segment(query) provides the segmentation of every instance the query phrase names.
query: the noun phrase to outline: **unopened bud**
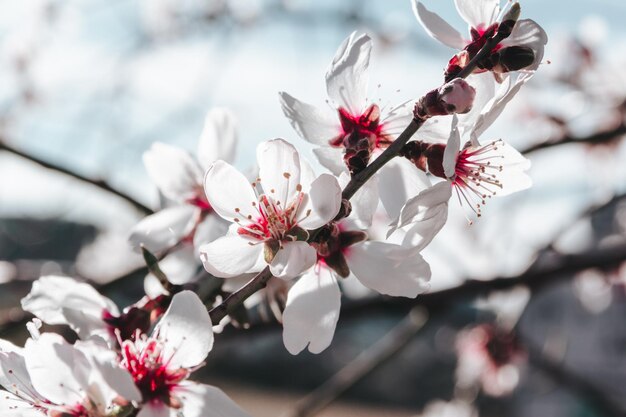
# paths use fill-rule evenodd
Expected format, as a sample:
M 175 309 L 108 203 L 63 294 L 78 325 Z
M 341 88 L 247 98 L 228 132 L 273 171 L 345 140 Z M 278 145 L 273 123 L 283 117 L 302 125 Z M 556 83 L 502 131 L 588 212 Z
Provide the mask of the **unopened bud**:
M 463 79 L 458 78 L 451 81 L 440 88 L 440 93 L 441 101 L 445 103 L 446 107 L 450 112 L 449 114 L 455 113 L 462 114 L 469 112 L 472 108 L 476 93 L 476 90 Z
M 509 10 L 504 16 L 500 25 L 498 29 L 498 35 L 503 39 L 509 37 L 514 27 L 520 16 L 521 12 L 521 8 L 518 1 L 511 6 Z
M 434 116 L 448 115 L 457 113 L 461 114 L 469 112 L 471 110 L 476 93 L 474 88 L 469 85 L 464 79 L 458 78 L 445 84 L 439 88 L 431 91 L 417 101 L 414 110 L 414 118 L 424 120 Z

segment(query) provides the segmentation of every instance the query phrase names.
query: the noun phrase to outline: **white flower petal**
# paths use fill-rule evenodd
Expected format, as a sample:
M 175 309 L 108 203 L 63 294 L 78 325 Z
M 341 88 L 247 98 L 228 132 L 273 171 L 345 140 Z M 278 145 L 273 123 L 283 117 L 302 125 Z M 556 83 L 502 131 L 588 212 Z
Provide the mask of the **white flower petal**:
M 502 46 L 523 46 L 531 48 L 535 53 L 535 58 L 532 65 L 523 69 L 523 71 L 533 71 L 538 68 L 543 58 L 545 46 L 548 41 L 548 36 L 542 27 L 534 21 L 530 19 L 522 19 L 517 22 L 510 36 L 502 42 Z
M 338 115 L 332 116 L 330 112 L 319 109 L 316 107 L 298 100 L 285 92 L 280 92 L 279 94 L 281 105 L 283 112 L 296 132 L 304 139 L 311 143 L 322 146 L 328 146 L 330 141 L 342 132 Z
M 329 174 L 321 174 L 318 178 L 313 181 L 309 190 L 307 202 L 301 209 L 297 216 L 298 219 L 302 219 L 298 224 L 305 229 L 314 229 L 320 227 L 334 219 L 338 213 L 341 206 L 342 199 L 341 196 L 342 191 L 336 178 Z
M 442 165 L 443 163 L 444 173 L 447 178 L 452 178 L 455 174 L 457 161 L 460 148 L 460 143 L 461 139 L 460 134 L 458 127 L 458 120 L 455 115 L 453 119 L 450 135 L 448 139 L 446 147 L 444 151 L 443 160 Z
M 459 50 L 464 49 L 466 42 L 462 35 L 437 14 L 428 10 L 422 3 L 416 0 L 412 0 L 413 10 L 415 15 L 420 23 L 429 35 L 440 42 L 454 49 Z
M 380 169 L 378 173 L 380 199 L 390 219 L 394 219 L 398 217 L 402 208 L 409 198 L 416 195 L 431 186 L 430 181 L 424 172 L 418 169 L 409 161 L 404 158 L 395 158 Z
M 300 353 L 308 345 L 310 353 L 319 353 L 329 346 L 333 338 L 340 311 L 341 293 L 337 282 L 330 269 L 323 267 L 319 268 L 315 267 L 301 277 L 289 290 L 285 309 L 283 313 L 283 339 L 286 349 L 293 355 Z
M 329 147 L 321 147 L 313 149 L 313 152 L 317 158 L 321 165 L 322 165 L 330 171 L 336 176 L 339 176 L 342 172 L 346 172 L 347 170 L 343 160 L 343 150 L 339 148 Z
M 365 34 L 358 36 L 354 31 L 340 46 L 326 74 L 326 83 L 328 96 L 339 106 L 343 106 L 354 115 L 359 115 L 365 110 L 368 84 L 369 80 L 368 68 L 372 44 L 369 36 Z
M 3 401 L 0 401 L 0 415 L 3 417 L 46 417 L 43 410 L 34 408 L 32 404 L 6 391 L 0 389 L 0 397 Z
M 426 219 L 415 222 L 407 226 L 402 242 L 403 246 L 415 248 L 415 250 L 420 251 L 429 245 L 445 224 L 448 216 L 448 205 L 444 203 L 437 206 L 432 209 L 434 214 L 430 215 Z
M 235 218 L 244 218 L 249 215 L 256 216 L 256 212 L 253 208 L 252 203 L 256 204 L 258 199 L 254 192 L 251 184 L 242 173 L 226 162 L 222 161 L 217 161 L 208 169 L 205 179 L 205 192 L 208 200 L 211 206 L 216 213 L 229 222 L 233 222 Z
M 197 154 L 200 165 L 205 171 L 209 168 L 211 164 L 218 160 L 223 160 L 230 163 L 234 161 L 236 152 L 237 142 L 237 136 L 236 121 L 234 116 L 229 110 L 222 108 L 215 108 L 209 110 L 205 118 L 205 122 L 203 130 L 199 140 Z
M 187 368 L 195 367 L 203 362 L 212 348 L 214 341 L 211 321 L 208 311 L 204 304 L 196 294 L 190 291 L 181 291 L 174 296 L 168 309 L 155 328 L 154 333 L 158 339 L 164 342 L 162 354 L 166 361 L 168 367 L 175 369 L 182 367 Z
M 415 105 L 414 101 L 408 101 L 383 112 L 381 119 L 381 123 L 383 127 L 382 133 L 391 136 L 395 139 L 407 127 L 414 117 L 413 113 L 414 105 Z
M 184 245 L 183 247 L 169 254 L 159 262 L 159 267 L 168 278 L 169 282 L 175 285 L 183 285 L 192 282 L 192 280 L 196 275 L 199 264 L 193 246 L 189 245 Z M 146 278 L 147 280 L 149 275 L 155 278 L 151 272 Z
M 137 416 L 138 417 L 177 417 L 178 413 L 178 410 L 171 408 L 163 403 L 159 401 L 146 402 L 148 403 L 143 404 Z
M 350 219 L 354 221 L 356 226 L 362 229 L 366 229 L 370 227 L 379 204 L 379 176 L 375 175 L 362 186 L 354 195 L 350 200 L 352 208 Z M 348 174 L 343 172 L 339 179 L 340 183 L 344 188 L 350 179 Z
M 388 235 L 392 233 L 398 228 L 403 227 L 409 224 L 428 220 L 438 215 L 439 212 L 444 209 L 447 210 L 447 204 L 452 192 L 452 187 L 450 183 L 446 181 L 441 181 L 433 186 L 424 190 L 417 195 L 408 200 L 402 209 L 398 218 L 393 224 L 393 226 Z
M 249 240 L 244 239 L 236 234 L 229 234 L 225 236 L 207 244 L 202 245 L 199 249 L 200 254 L 200 258 L 206 270 L 216 277 L 225 278 L 235 277 L 245 273 L 256 272 L 255 268 L 258 259 L 263 253 L 263 244 L 260 243 L 252 245 Z
M 300 182 L 300 158 L 298 153 L 294 146 L 282 139 L 275 139 L 259 144 L 257 148 L 257 160 L 259 167 L 259 175 L 264 193 L 276 200 L 280 201 L 283 206 L 291 202 L 296 193 L 296 189 Z
M 84 400 L 82 392 L 87 386 L 85 371 L 89 369 L 89 363 L 85 355 L 66 342 L 61 336 L 51 333 L 43 333 L 38 340 L 28 339 L 25 346 L 25 361 L 33 386 L 43 397 L 56 404 L 64 404 L 70 406 L 81 404 Z
M 499 4 L 501 0 L 455 0 L 455 3 L 457 10 L 461 16 L 472 28 L 479 29 L 485 29 L 495 21 L 500 11 Z
M 270 270 L 275 277 L 283 279 L 291 279 L 297 276 L 314 265 L 317 259 L 317 253 L 315 249 L 306 242 L 298 241 L 293 242 L 283 242 L 283 247 L 277 253 L 270 265 Z
M 201 245 L 211 242 L 227 234 L 229 223 L 223 220 L 220 216 L 211 213 L 206 215 L 202 221 L 197 225 L 194 236 L 193 243 L 197 253 Z
M 162 193 L 168 198 L 180 202 L 184 201 L 195 196 L 202 182 L 202 172 L 196 161 L 185 151 L 177 147 L 162 143 L 154 143 L 150 149 L 144 153 L 143 158 L 144 163 L 149 175 Z
M 139 248 L 142 244 L 151 252 L 158 253 L 171 248 L 192 232 L 198 215 L 199 215 L 199 209 L 190 205 L 181 205 L 164 209 L 144 218 L 130 230 L 129 241 L 134 248 Z
M 189 382 L 185 382 L 175 389 L 174 394 L 182 399 L 182 414 L 185 417 L 250 417 L 250 415 L 242 409 L 222 391 L 215 387 L 207 385 Z
M 105 312 L 114 316 L 119 315 L 119 310 L 113 302 L 96 291 L 91 285 L 79 282 L 71 278 L 56 276 L 44 276 L 34 282 L 31 291 L 22 301 L 22 308 L 32 313 L 47 324 L 67 324 L 78 333 L 79 337 L 85 339 L 96 334 L 109 338 L 108 325 L 102 320 Z
M 522 86 L 532 78 L 533 73 L 525 73 L 519 75 L 512 84 L 512 77 L 508 77 L 496 93 L 493 99 L 487 103 L 476 120 L 474 126 L 470 132 L 470 140 L 475 147 L 479 145 L 478 138 L 491 126 L 504 110 L 506 106 L 515 96 L 520 90 Z
M 416 249 L 382 242 L 367 241 L 350 247 L 346 255 L 346 260 L 352 272 L 362 284 L 373 290 L 385 295 L 398 296 L 413 298 L 428 290 L 431 272 L 429 266 Z
M 23 354 L 13 351 L 10 352 L 4 351 L 0 353 L 0 385 L 15 394 L 33 403 L 41 402 L 45 400 L 35 389 L 32 384 L 28 372 Z

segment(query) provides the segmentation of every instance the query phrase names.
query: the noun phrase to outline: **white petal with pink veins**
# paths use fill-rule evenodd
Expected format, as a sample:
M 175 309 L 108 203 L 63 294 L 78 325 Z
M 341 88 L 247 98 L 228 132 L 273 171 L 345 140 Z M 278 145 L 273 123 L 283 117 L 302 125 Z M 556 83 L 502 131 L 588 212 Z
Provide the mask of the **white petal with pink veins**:
M 328 96 L 334 101 L 336 105 L 344 107 L 354 115 L 359 115 L 365 110 L 369 78 L 368 69 L 372 44 L 369 36 L 365 34 L 358 36 L 354 31 L 340 46 L 326 74 L 326 83 Z
M 460 50 L 464 48 L 466 44 L 466 42 L 462 35 L 437 14 L 428 10 L 422 3 L 416 0 L 412 0 L 413 10 L 416 17 L 429 35 L 440 42 L 454 49 Z
M 472 28 L 479 29 L 485 29 L 493 23 L 494 23 L 500 11 L 500 0 L 455 0 L 455 3 L 457 10 L 461 16 Z
M 285 92 L 280 92 L 279 94 L 281 105 L 283 112 L 296 132 L 304 139 L 314 144 L 322 146 L 328 146 L 330 141 L 340 134 L 341 128 L 337 113 L 333 115 L 328 111 L 323 110 L 309 104 L 302 102 Z
M 259 175 L 264 194 L 270 196 L 276 201 L 280 201 L 283 208 L 292 201 L 297 191 L 297 186 L 300 185 L 300 158 L 298 153 L 294 146 L 282 139 L 277 139 L 260 143 L 257 148 L 257 160 L 259 167 Z
M 296 355 L 308 346 L 309 351 L 313 353 L 319 353 L 329 346 L 333 338 L 340 311 L 341 293 L 337 282 L 330 269 L 323 267 L 319 268 L 315 267 L 310 270 L 298 280 L 288 292 L 286 307 L 283 313 L 283 339 L 285 346 L 290 353 Z
M 343 151 L 341 148 L 327 147 L 313 148 L 313 152 L 317 158 L 321 165 L 322 165 L 329 170 L 336 176 L 338 176 L 343 172 L 347 171 L 345 164 L 343 160 Z
M 237 142 L 237 136 L 236 121 L 234 115 L 229 110 L 222 108 L 215 108 L 208 111 L 202 133 L 198 142 L 197 157 L 200 165 L 205 171 L 214 162 L 218 160 L 223 160 L 230 163 L 234 161 L 236 152 Z
M 174 146 L 162 143 L 154 143 L 150 149 L 144 153 L 143 158 L 144 163 L 149 175 L 162 193 L 168 198 L 175 201 L 181 202 L 194 197 L 200 187 L 202 179 L 202 172 L 197 162 L 186 151 Z
M 213 346 L 213 336 L 211 320 L 207 309 L 204 304 L 196 294 L 190 291 L 182 291 L 174 296 L 168 309 L 159 322 L 153 333 L 157 339 L 163 341 L 163 349 L 162 354 L 165 359 L 168 368 L 174 369 L 181 368 L 192 368 L 202 363 L 206 358 Z
M 193 228 L 200 213 L 199 209 L 190 205 L 181 205 L 164 209 L 144 218 L 131 229 L 129 241 L 133 247 L 138 248 L 142 245 L 151 252 L 157 253 L 171 248 L 181 241 L 185 237 L 193 231 Z
M 532 65 L 523 69 L 522 71 L 533 71 L 538 68 L 543 58 L 545 46 L 548 41 L 548 36 L 542 27 L 534 21 L 530 19 L 522 19 L 517 22 L 510 36 L 501 43 L 504 46 L 523 46 L 531 48 L 535 53 L 535 58 Z
M 394 296 L 400 296 L 412 298 L 428 290 L 429 286 L 428 282 L 431 274 L 429 266 L 416 249 L 382 242 L 368 241 L 350 247 L 346 255 L 346 259 L 350 269 L 360 282 L 369 288 L 382 294 Z
M 283 242 L 283 247 L 279 249 L 270 266 L 271 273 L 276 277 L 283 279 L 291 279 L 297 276 L 314 265 L 317 259 L 317 253 L 315 249 L 306 242 L 298 241 L 293 242 Z
M 298 222 L 300 226 L 307 229 L 315 229 L 324 225 L 334 219 L 340 209 L 342 200 L 341 195 L 342 191 L 336 178 L 329 174 L 323 174 L 316 178 L 312 183 L 308 193 L 307 203 L 300 209 L 297 218 L 302 220 Z
M 175 389 L 174 395 L 182 399 L 182 414 L 185 417 L 250 417 L 250 415 L 242 409 L 220 389 L 209 385 L 185 382 Z
M 209 169 L 206 174 L 205 181 L 205 191 L 208 201 L 215 212 L 229 222 L 233 222 L 235 218 L 244 218 L 249 215 L 256 217 L 257 213 L 253 208 L 252 203 L 257 203 L 257 197 L 253 190 L 251 184 L 244 175 L 231 165 L 223 161 L 216 161 Z
M 254 272 L 260 272 L 255 269 L 258 258 L 263 256 L 263 251 L 264 247 L 262 243 L 251 244 L 250 241 L 230 232 L 229 234 L 210 243 L 202 245 L 199 250 L 200 254 L 200 258 L 206 270 L 216 277 L 225 278 L 235 277 L 245 273 Z

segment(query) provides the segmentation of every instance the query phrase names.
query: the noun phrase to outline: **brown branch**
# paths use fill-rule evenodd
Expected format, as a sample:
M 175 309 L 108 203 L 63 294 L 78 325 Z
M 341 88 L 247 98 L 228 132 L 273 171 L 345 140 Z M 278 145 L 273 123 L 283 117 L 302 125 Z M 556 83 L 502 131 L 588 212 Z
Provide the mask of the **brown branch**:
M 240 289 L 229 296 L 220 304 L 209 311 L 212 323 L 217 324 L 229 313 L 236 307 L 243 302 L 253 294 L 266 286 L 268 281 L 273 277 L 268 266 L 265 269 L 258 274 Z
M 40 166 L 57 172 L 98 188 L 108 193 L 118 197 L 130 204 L 143 214 L 148 215 L 153 213 L 152 209 L 139 202 L 131 196 L 113 187 L 103 180 L 91 178 L 84 176 L 66 168 L 54 164 L 36 157 L 25 152 L 17 149 L 9 145 L 0 138 L 0 151 L 4 151 L 24 159 L 31 161 Z
M 380 367 L 405 348 L 425 324 L 427 318 L 425 312 L 418 309 L 414 309 L 378 342 L 364 351 L 324 383 L 299 401 L 292 410 L 286 413 L 285 417 L 307 417 L 318 413 L 348 389 Z
M 626 123 L 623 123 L 611 130 L 598 132 L 585 137 L 574 137 L 568 134 L 554 141 L 543 142 L 531 146 L 520 152 L 523 154 L 528 155 L 541 150 L 563 145 L 572 144 L 578 144 L 599 145 L 609 143 L 621 136 L 626 135 Z

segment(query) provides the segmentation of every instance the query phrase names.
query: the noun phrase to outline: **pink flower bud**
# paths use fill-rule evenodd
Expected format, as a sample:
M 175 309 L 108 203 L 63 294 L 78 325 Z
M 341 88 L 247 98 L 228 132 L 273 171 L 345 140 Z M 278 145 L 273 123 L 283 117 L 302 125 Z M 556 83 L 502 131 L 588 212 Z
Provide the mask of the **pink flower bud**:
M 471 86 L 463 79 L 457 78 L 442 86 L 439 90 L 440 99 L 444 104 L 449 113 L 456 113 L 461 114 L 469 112 L 471 110 L 476 93 L 475 89 Z

